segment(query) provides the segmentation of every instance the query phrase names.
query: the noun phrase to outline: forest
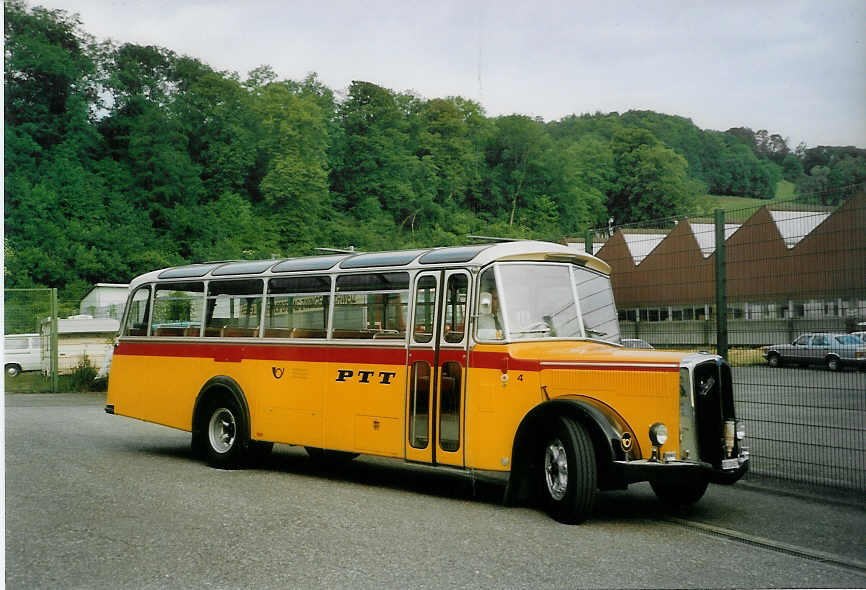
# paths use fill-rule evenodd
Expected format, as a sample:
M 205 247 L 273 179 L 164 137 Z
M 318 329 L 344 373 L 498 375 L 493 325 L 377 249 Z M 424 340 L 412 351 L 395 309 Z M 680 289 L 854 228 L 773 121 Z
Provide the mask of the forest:
M 550 121 L 519 115 L 489 117 L 480 103 L 457 96 L 428 98 L 358 80 L 340 90 L 326 87 L 313 72 L 301 80 L 282 79 L 266 64 L 245 74 L 216 71 L 200 60 L 165 48 L 97 40 L 86 32 L 76 14 L 5 1 L 5 151 L 4 267 L 6 287 L 58 287 L 64 299 L 79 297 L 97 282 L 126 282 L 138 273 L 187 262 L 310 255 L 317 246 L 374 250 L 462 244 L 473 234 L 560 240 L 591 228 L 681 215 L 702 213 L 705 194 L 773 198 L 779 180 L 793 182 L 801 199 L 829 205 L 847 197 L 866 180 L 866 150 L 853 147 L 790 147 L 783 135 L 740 127 L 724 131 L 702 130 L 685 117 L 646 111 L 584 113 Z

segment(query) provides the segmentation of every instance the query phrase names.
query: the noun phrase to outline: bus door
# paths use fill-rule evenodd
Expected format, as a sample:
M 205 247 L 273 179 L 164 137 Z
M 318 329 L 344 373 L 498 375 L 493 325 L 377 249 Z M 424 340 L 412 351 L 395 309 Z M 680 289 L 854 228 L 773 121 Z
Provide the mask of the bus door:
M 407 371 L 408 376 L 405 437 L 406 459 L 429 463 L 461 466 L 465 465 L 464 446 L 464 425 L 465 411 L 464 392 L 467 346 L 467 306 L 469 299 L 469 273 L 464 270 L 421 272 L 416 278 L 414 292 L 414 310 Z

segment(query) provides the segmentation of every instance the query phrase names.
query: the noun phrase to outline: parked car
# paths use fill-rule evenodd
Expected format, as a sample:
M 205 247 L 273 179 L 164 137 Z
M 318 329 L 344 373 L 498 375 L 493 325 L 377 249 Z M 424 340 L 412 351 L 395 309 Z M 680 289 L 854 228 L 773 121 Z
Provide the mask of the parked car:
M 831 333 L 808 333 L 800 336 L 790 344 L 782 344 L 770 346 L 764 349 L 763 356 L 771 367 L 781 367 L 785 363 L 791 363 L 803 366 L 814 364 L 824 364 L 831 370 L 836 371 L 847 365 L 866 369 L 866 344 L 857 336 L 851 334 Z
M 622 345 L 627 348 L 644 349 L 653 349 L 655 348 L 646 341 L 642 339 L 635 339 L 625 338 L 621 340 Z
M 4 369 L 7 376 L 16 377 L 23 371 L 37 371 L 42 369 L 41 344 L 41 338 L 39 334 L 12 334 L 4 336 Z

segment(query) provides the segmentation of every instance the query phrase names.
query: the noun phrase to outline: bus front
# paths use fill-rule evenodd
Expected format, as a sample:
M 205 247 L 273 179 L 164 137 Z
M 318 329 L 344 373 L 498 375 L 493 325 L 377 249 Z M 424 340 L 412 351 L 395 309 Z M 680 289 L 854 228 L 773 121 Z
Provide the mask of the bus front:
M 500 368 L 502 386 L 498 391 L 505 421 L 516 415 L 507 499 L 512 502 L 540 491 L 550 513 L 563 522 L 578 522 L 588 517 L 597 489 L 624 489 L 630 482 L 649 481 L 661 501 L 678 505 L 694 503 L 703 495 L 708 483 L 734 483 L 749 468 L 743 423 L 735 417 L 730 366 L 718 355 L 625 348 L 620 342 L 619 326 L 610 280 L 603 266 L 572 262 L 498 261 L 479 272 L 474 354 L 476 367 Z M 496 376 L 495 369 L 487 374 L 488 381 Z

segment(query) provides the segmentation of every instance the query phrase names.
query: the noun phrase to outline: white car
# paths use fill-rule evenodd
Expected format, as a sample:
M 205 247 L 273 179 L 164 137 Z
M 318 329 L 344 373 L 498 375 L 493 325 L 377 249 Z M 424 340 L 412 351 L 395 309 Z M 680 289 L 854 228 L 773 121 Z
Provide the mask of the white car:
M 23 371 L 38 371 L 42 369 L 41 345 L 41 336 L 37 334 L 13 334 L 4 336 L 4 369 L 7 376 L 16 377 Z

